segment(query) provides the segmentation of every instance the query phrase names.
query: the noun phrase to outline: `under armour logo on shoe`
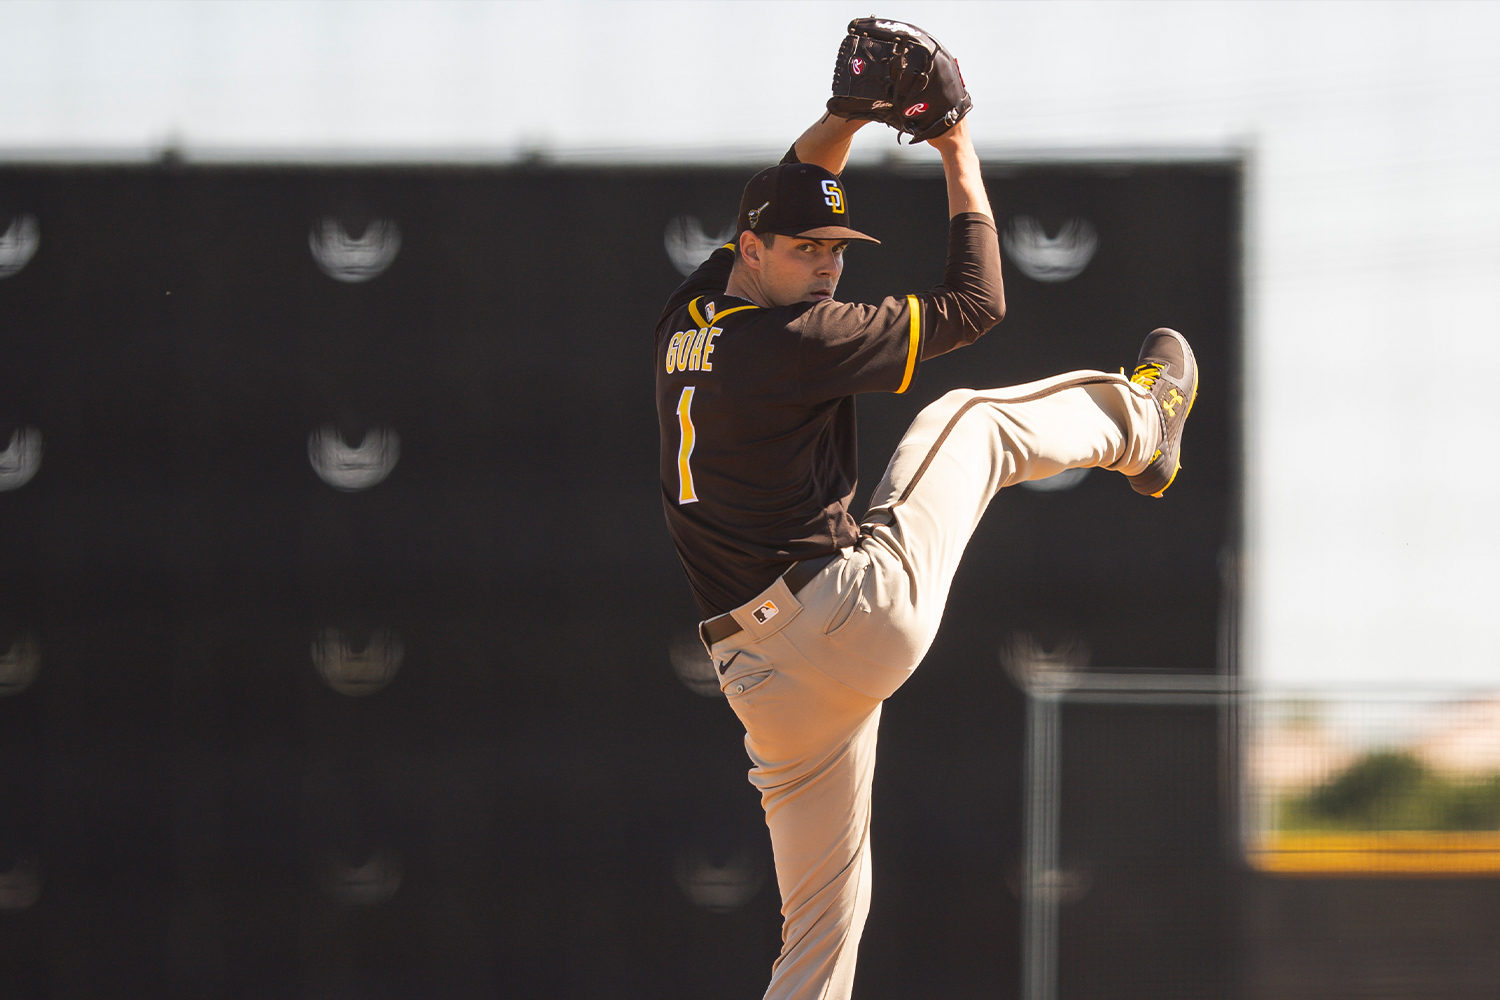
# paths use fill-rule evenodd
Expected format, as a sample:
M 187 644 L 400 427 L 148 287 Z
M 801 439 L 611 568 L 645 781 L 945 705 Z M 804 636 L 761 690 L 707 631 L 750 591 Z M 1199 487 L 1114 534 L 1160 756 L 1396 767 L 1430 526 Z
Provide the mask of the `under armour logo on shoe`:
M 1162 401 L 1162 407 L 1166 412 L 1169 417 L 1175 417 L 1175 408 L 1185 401 L 1184 398 L 1177 389 L 1173 388 L 1169 392 L 1169 396 Z

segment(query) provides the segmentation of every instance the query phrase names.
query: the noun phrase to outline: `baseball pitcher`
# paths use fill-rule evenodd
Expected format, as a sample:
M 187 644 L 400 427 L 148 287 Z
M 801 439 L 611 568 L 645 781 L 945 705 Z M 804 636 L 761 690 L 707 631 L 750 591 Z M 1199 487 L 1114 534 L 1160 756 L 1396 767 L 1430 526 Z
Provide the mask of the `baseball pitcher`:
M 855 394 L 910 391 L 924 361 L 973 342 L 1004 317 L 998 233 L 966 121 L 971 102 L 952 56 L 921 29 L 880 18 L 853 21 L 839 53 L 829 113 L 801 135 L 781 163 L 757 173 L 743 190 L 734 242 L 715 251 L 670 297 L 655 330 L 656 397 L 660 430 L 660 479 L 667 524 L 702 614 L 701 634 L 729 703 L 745 727 L 752 785 L 759 789 L 771 837 L 783 912 L 782 949 L 772 971 L 767 1000 L 843 1000 L 851 995 L 858 944 L 871 900 L 870 802 L 880 708 L 919 664 L 934 637 L 959 560 L 990 500 L 1000 488 L 1086 466 L 1119 471 L 1137 492 L 1159 497 L 1176 476 L 1181 432 L 1197 392 L 1197 365 L 1183 336 L 1162 328 L 1147 336 L 1132 377 L 1084 370 L 1009 388 L 952 391 L 923 409 L 899 443 L 862 519 L 849 512 L 856 481 Z M 946 179 L 950 222 L 945 273 L 940 286 L 868 304 L 835 298 L 849 243 L 879 241 L 854 228 L 850 197 L 840 179 L 855 131 L 877 120 L 939 150 Z

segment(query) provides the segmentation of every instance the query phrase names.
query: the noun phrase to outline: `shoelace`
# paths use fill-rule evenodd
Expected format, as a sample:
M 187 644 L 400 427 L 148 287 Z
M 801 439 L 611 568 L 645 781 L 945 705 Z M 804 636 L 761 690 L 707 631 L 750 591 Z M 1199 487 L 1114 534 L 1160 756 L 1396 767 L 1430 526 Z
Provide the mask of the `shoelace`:
M 1129 380 L 1145 388 L 1150 389 L 1161 374 L 1165 366 L 1155 363 L 1146 363 L 1138 366 Z

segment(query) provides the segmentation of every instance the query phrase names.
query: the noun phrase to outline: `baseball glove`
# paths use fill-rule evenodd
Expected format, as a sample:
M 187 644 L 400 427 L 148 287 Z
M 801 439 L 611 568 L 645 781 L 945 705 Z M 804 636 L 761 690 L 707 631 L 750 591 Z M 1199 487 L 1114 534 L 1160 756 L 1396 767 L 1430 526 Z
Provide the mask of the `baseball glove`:
M 838 53 L 828 111 L 841 118 L 882 122 L 909 136 L 913 144 L 943 135 L 973 107 L 955 58 L 924 30 L 903 22 L 877 18 L 864 18 L 851 21 Z

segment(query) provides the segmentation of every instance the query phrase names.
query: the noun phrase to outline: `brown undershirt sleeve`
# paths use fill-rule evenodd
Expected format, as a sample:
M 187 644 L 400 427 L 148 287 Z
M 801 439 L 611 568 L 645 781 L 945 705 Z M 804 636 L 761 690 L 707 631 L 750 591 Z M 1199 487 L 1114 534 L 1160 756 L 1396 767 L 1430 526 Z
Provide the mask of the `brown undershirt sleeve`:
M 950 220 L 949 242 L 943 283 L 930 291 L 916 296 L 924 309 L 922 359 L 931 358 L 973 342 L 1002 319 L 1004 314 L 1004 297 L 998 238 L 994 223 L 986 216 L 978 213 L 961 213 Z

